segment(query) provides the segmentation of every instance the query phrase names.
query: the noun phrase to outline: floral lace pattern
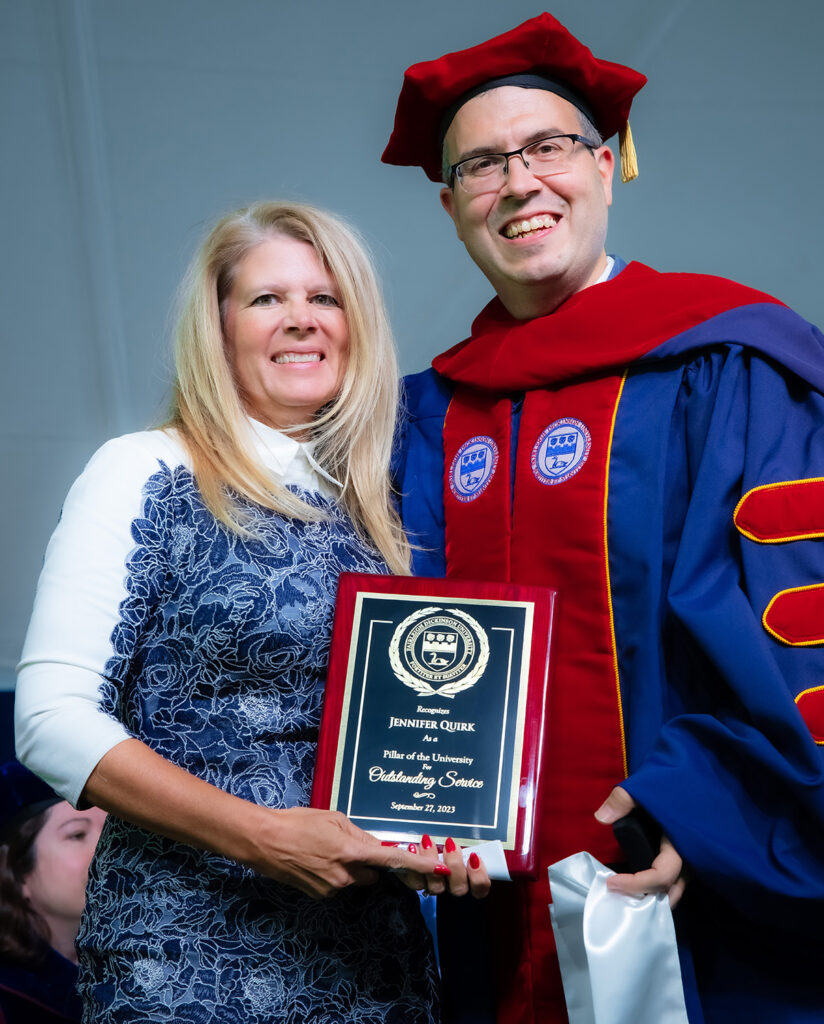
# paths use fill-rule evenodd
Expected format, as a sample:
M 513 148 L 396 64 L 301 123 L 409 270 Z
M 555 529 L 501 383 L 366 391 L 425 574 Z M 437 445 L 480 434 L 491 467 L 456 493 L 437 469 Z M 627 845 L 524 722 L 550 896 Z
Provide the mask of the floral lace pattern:
M 161 464 L 145 485 L 142 515 L 131 523 L 135 546 L 128 560 L 127 598 L 122 602 L 102 689 L 102 707 L 164 757 L 233 794 L 273 807 L 305 805 L 309 800 L 337 577 L 341 571 L 384 572 L 379 556 L 360 539 L 335 503 L 313 492 L 301 495 L 328 515 L 314 524 L 282 518 L 256 506 L 247 506 L 254 538 L 240 538 L 218 524 L 202 503 L 190 471 Z M 88 906 L 78 939 L 86 1024 L 137 1021 L 230 1024 L 279 1021 L 291 1024 L 433 1024 L 438 1019 L 431 945 L 413 894 L 390 876 L 375 886 L 349 889 L 320 902 L 223 858 L 154 835 L 113 817 L 108 819 L 90 874 Z

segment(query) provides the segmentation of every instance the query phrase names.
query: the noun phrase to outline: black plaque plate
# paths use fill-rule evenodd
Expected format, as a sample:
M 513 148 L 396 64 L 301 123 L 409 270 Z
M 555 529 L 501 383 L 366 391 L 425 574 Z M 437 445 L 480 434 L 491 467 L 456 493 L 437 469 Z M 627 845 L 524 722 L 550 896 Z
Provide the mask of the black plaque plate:
M 499 839 L 512 874 L 531 874 L 535 867 L 534 817 L 544 737 L 549 675 L 549 650 L 556 593 L 548 588 L 434 579 L 343 574 L 340 583 L 312 804 L 343 811 L 354 823 L 386 840 L 410 841 L 427 832 L 439 845 L 449 836 L 462 846 Z

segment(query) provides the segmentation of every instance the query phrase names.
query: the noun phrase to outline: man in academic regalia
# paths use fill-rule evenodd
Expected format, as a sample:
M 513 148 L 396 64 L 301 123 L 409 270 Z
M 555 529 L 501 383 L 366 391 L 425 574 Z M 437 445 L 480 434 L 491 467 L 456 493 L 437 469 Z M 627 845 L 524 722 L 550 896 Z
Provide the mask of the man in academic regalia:
M 540 871 L 537 882 L 496 884 L 481 921 L 466 924 L 467 901 L 440 901 L 447 1014 L 454 1020 L 546 1023 L 567 1020 L 549 916 L 546 866 L 584 848 L 607 864 L 623 858 L 609 825 L 639 804 L 661 827 L 664 838 L 651 870 L 615 877 L 610 886 L 623 892 L 668 891 L 675 909 L 690 1022 L 811 1022 L 824 1020 L 824 927 L 824 345 L 820 334 L 774 298 L 729 281 L 691 274 L 662 274 L 604 251 L 615 157 L 602 142 L 618 131 L 624 180 L 637 175 L 628 119 L 630 103 L 646 79 L 634 70 L 599 59 L 545 13 L 495 39 L 407 70 L 385 162 L 423 167 L 430 179 L 442 182 L 441 201 L 465 247 L 498 293 L 473 324 L 471 337 L 433 360 L 433 368 L 406 380 L 407 412 L 396 477 L 418 574 L 554 585 L 562 596 L 538 832 Z M 461 452 L 476 452 L 472 472 L 462 472 Z

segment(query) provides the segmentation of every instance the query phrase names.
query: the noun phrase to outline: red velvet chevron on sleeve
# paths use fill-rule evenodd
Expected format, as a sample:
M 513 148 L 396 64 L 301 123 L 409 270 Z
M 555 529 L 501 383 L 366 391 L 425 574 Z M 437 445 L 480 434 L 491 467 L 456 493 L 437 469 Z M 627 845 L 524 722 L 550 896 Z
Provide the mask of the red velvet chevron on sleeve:
M 824 477 L 778 482 L 754 488 L 744 495 L 735 510 L 735 525 L 744 536 L 761 543 L 777 543 L 789 541 L 824 537 Z
M 786 644 L 794 646 L 810 646 L 824 643 L 824 583 L 780 591 L 773 597 L 764 612 L 762 621 L 768 632 Z
M 824 686 L 819 686 L 804 691 L 796 698 L 796 702 L 803 719 L 807 725 L 813 738 L 817 744 L 824 745 Z

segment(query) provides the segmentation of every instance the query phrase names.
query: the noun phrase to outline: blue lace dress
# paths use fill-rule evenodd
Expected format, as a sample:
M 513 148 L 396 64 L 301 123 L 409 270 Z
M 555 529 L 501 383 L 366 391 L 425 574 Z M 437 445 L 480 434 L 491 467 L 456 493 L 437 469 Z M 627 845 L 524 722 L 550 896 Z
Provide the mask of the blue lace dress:
M 131 519 L 127 574 L 98 695 L 100 710 L 169 760 L 237 796 L 276 808 L 307 804 L 310 793 L 337 577 L 342 570 L 383 571 L 379 557 L 357 537 L 335 502 L 315 492 L 303 495 L 329 517 L 313 523 L 285 519 L 252 506 L 249 510 L 256 539 L 241 539 L 222 528 L 204 507 L 188 467 L 154 460 L 155 471 L 142 479 L 140 512 Z M 174 842 L 109 816 L 90 874 L 87 909 L 78 939 L 85 1024 L 144 1021 L 201 1024 L 312 1024 L 431 1024 L 439 1019 L 431 944 L 414 895 L 390 875 L 373 887 L 353 887 L 320 902 L 220 857 Z

